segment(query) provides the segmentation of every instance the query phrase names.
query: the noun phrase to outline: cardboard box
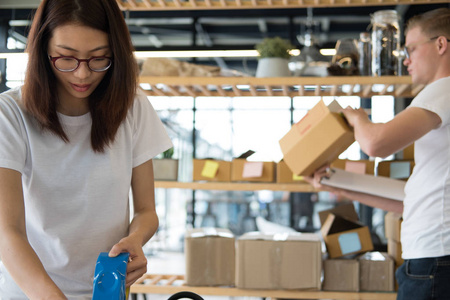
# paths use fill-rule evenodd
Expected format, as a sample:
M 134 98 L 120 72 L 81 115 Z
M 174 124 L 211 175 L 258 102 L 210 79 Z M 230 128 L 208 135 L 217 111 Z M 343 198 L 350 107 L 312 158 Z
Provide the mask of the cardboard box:
M 385 216 L 385 235 L 387 239 L 387 251 L 390 256 L 394 259 L 395 265 L 398 268 L 404 261 L 402 258 L 401 233 L 402 215 L 398 213 L 388 212 Z
M 208 159 L 193 159 L 193 181 L 203 181 L 226 182 L 231 182 L 231 162 L 229 161 L 218 160 Z
M 236 286 L 239 288 L 254 289 L 320 289 L 322 268 L 321 249 L 321 243 L 319 237 L 314 234 L 303 234 L 299 233 L 279 234 L 269 235 L 255 232 L 245 234 L 238 239 L 237 246 Z
M 153 159 L 152 161 L 153 165 L 154 177 L 155 180 L 168 181 L 177 181 L 178 179 L 178 166 L 179 160 L 177 159 L 172 159 L 164 158 L 162 159 Z
M 323 290 L 330 291 L 340 291 L 359 292 L 359 283 L 360 279 L 359 268 L 359 261 L 356 259 L 326 259 L 324 262 L 324 273 Z
M 387 242 L 387 249 L 389 256 L 393 258 L 395 263 L 395 267 L 397 268 L 401 266 L 404 262 L 404 261 L 402 257 L 402 247 L 401 242 L 393 240 L 394 239 L 388 239 Z
M 353 204 L 349 204 L 341 205 L 333 209 L 319 212 L 319 217 L 322 225 L 321 230 L 322 235 L 330 258 L 336 258 L 352 254 L 362 253 L 373 250 L 373 245 L 370 233 L 368 227 L 358 222 L 358 217 L 354 208 Z
M 361 174 L 365 174 L 374 175 L 375 169 L 375 161 L 367 160 L 358 160 L 338 159 L 331 163 L 330 167 L 333 168 L 337 168 L 345 170 L 351 172 Z
M 196 228 L 186 232 L 185 238 L 186 284 L 192 286 L 232 286 L 235 282 L 235 239 L 232 233 L 228 229 L 212 228 Z
M 391 161 L 382 161 L 378 163 L 377 170 L 377 175 L 380 176 L 389 177 L 394 179 L 398 179 L 405 180 L 409 178 L 412 173 L 415 164 L 413 160 L 395 160 Z
M 232 166 L 231 181 L 237 181 L 260 182 L 275 182 L 275 163 L 273 162 L 249 161 L 246 159 L 256 152 L 249 150 L 238 157 L 232 160 Z
M 289 168 L 286 163 L 282 160 L 276 164 L 276 182 L 279 183 L 293 183 L 304 182 L 303 177 L 304 176 L 298 176 L 294 174 L 293 173 Z
M 401 233 L 402 215 L 398 213 L 391 212 L 387 212 L 385 215 L 385 235 L 387 239 L 391 239 L 400 242 L 401 240 Z
M 335 100 L 327 107 L 322 100 L 317 105 L 312 108 L 298 123 L 294 124 L 290 130 L 279 142 L 285 161 L 294 174 L 307 176 L 311 174 L 322 165 L 332 163 L 345 150 L 354 142 L 354 136 L 353 132 L 348 125 L 342 115 L 337 112 L 341 108 Z
M 405 160 L 414 160 L 414 143 L 413 143 L 402 150 L 402 159 Z
M 389 292 L 394 291 L 394 262 L 392 258 L 386 253 L 380 252 L 369 252 L 362 255 L 358 258 L 360 266 L 360 291 L 383 292 Z

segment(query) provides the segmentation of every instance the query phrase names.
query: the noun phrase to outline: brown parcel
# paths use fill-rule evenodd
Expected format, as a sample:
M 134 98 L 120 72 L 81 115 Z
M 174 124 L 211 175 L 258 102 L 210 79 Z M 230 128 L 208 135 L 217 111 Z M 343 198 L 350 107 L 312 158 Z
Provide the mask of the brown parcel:
M 348 291 L 359 292 L 359 282 L 360 278 L 359 271 L 359 263 L 357 259 L 326 259 L 324 262 L 324 275 L 323 290 L 332 291 Z
M 185 240 L 186 278 L 186 284 L 192 286 L 230 286 L 234 285 L 235 279 L 235 239 L 232 233 L 228 229 L 212 228 L 197 228 L 186 231 Z
M 356 165 L 358 169 L 364 170 L 365 171 L 360 174 L 365 174 L 374 175 L 375 167 L 375 161 L 367 160 L 354 160 L 342 159 L 338 159 L 331 163 L 330 167 L 333 168 L 337 168 L 352 172 L 356 169 Z
M 327 107 L 322 100 L 318 102 L 300 121 L 292 126 L 290 130 L 279 142 L 285 161 L 294 174 L 308 176 L 321 166 L 327 163 L 332 163 L 345 150 L 354 142 L 354 136 L 353 132 L 347 124 L 345 120 L 337 111 L 341 108 L 335 100 Z
M 242 158 L 234 158 L 231 163 L 232 164 L 231 171 L 231 181 L 236 182 L 242 181 L 257 182 L 274 182 L 275 178 L 275 162 L 263 161 L 265 162 L 252 162 Z M 261 176 L 257 177 L 243 177 L 244 166 L 248 163 L 262 163 L 263 167 Z
M 390 292 L 394 290 L 394 262 L 392 258 L 386 253 L 382 252 L 369 252 L 362 255 L 358 258 L 360 266 L 360 291 Z
M 414 160 L 394 160 L 392 161 L 382 161 L 378 163 L 377 170 L 377 176 L 382 176 L 397 179 L 403 180 L 407 180 L 410 176 L 412 172 L 415 165 Z
M 296 233 L 267 235 L 255 232 L 245 234 L 238 239 L 237 248 L 236 286 L 239 288 L 254 289 L 305 289 L 309 288 L 320 289 L 322 264 L 321 253 L 321 243 L 318 235 L 312 234 L 306 234 Z
M 208 159 L 193 159 L 193 181 L 202 181 L 225 182 L 231 182 L 231 162 L 229 161 L 218 160 Z M 206 165 L 210 161 L 217 164 L 218 166 L 215 176 L 211 177 L 207 177 L 202 175 L 204 169 Z
M 358 218 L 356 212 L 352 203 L 341 205 L 333 209 L 319 212 L 319 217 L 322 225 L 321 230 L 322 235 L 327 248 L 328 254 L 330 258 L 336 258 L 352 254 L 362 253 L 373 250 L 373 245 L 368 227 L 363 225 L 358 222 Z
M 168 181 L 177 181 L 178 179 L 178 166 L 179 160 L 177 159 L 162 158 L 160 159 L 153 159 L 153 163 L 154 177 L 155 180 Z
M 284 161 L 283 159 L 276 164 L 276 182 L 279 183 L 293 183 L 304 182 L 303 177 L 301 176 L 295 176 Z
M 397 213 L 392 212 L 388 212 L 385 216 L 385 235 L 388 241 L 387 244 L 387 249 L 388 253 L 394 260 L 397 268 L 404 262 L 402 256 L 401 237 L 401 233 L 402 215 Z

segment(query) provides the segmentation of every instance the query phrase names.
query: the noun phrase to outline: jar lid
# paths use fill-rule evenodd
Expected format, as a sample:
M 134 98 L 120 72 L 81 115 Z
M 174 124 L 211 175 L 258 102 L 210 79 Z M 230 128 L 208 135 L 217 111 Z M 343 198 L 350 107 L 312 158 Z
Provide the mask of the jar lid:
M 398 23 L 399 19 L 400 19 L 398 15 L 396 10 L 379 10 L 381 11 L 376 11 L 375 13 L 371 15 L 372 22 L 375 23 Z

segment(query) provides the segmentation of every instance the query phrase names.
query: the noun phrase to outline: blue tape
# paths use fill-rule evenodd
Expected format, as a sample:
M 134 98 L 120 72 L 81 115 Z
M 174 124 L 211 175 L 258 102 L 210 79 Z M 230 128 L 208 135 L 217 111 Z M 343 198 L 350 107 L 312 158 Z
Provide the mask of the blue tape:
M 127 297 L 126 292 L 126 270 L 129 257 L 129 253 L 122 253 L 115 257 L 109 257 L 107 252 L 100 253 L 96 263 L 93 287 L 93 296 L 92 300 L 126 300 Z

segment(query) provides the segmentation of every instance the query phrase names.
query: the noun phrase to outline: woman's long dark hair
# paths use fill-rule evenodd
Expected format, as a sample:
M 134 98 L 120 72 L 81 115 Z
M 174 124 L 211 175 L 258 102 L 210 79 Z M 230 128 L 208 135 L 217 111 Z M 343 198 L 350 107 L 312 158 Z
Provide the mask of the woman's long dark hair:
M 23 99 L 27 111 L 35 117 L 44 130 L 48 130 L 60 137 L 65 141 L 69 141 L 59 121 L 56 110 L 58 99 L 56 83 L 56 78 L 53 74 L 47 52 L 49 41 L 55 28 L 72 23 L 87 26 L 107 33 L 112 55 L 112 65 L 97 88 L 89 97 L 89 107 L 92 118 L 91 143 L 93 150 L 97 152 L 104 152 L 105 147 L 112 143 L 119 127 L 126 117 L 128 110 L 133 102 L 137 86 L 137 64 L 133 54 L 133 47 L 129 33 L 122 14 L 115 0 L 43 0 L 35 13 L 28 37 L 27 51 L 29 56 L 24 85 L 22 89 Z

